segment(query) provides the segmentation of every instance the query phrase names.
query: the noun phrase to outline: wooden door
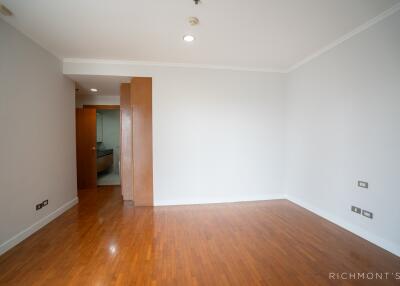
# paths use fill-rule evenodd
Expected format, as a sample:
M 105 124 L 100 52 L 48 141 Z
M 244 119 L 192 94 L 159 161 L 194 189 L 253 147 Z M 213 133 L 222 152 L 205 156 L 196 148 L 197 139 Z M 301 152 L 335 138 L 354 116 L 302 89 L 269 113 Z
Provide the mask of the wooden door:
M 131 98 L 133 109 L 133 184 L 134 204 L 137 206 L 153 206 L 153 183 L 152 132 L 152 78 L 142 77 L 134 77 L 131 81 Z
M 97 184 L 96 155 L 96 109 L 82 108 L 78 108 L 76 111 L 76 145 L 77 167 L 77 174 L 78 188 L 81 189 L 96 188 Z
M 122 83 L 120 87 L 120 124 L 121 132 L 120 145 L 120 167 L 121 185 L 122 195 L 124 200 L 133 200 L 133 168 L 132 145 L 132 109 L 131 102 L 130 83 Z

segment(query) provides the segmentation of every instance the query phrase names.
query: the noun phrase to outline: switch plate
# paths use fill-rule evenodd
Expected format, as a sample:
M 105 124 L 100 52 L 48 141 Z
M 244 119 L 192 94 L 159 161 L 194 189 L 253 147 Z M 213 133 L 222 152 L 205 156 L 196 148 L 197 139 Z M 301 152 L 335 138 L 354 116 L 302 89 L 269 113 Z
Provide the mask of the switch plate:
M 362 181 L 358 181 L 357 184 L 358 187 L 362 188 L 366 188 L 367 190 L 368 186 L 368 182 Z
M 366 210 L 362 210 L 362 215 L 370 219 L 373 219 L 373 213 Z
M 357 214 L 361 214 L 361 208 L 355 206 L 351 206 L 351 211 L 357 213 Z

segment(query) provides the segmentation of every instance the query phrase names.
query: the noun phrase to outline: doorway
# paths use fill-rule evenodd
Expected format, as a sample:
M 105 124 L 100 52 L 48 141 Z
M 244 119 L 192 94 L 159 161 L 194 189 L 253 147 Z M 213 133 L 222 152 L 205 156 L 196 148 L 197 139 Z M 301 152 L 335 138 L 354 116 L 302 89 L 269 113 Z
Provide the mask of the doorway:
M 114 109 L 96 109 L 96 160 L 97 182 L 97 186 L 120 186 L 120 110 L 116 108 Z
M 117 104 L 108 104 L 111 102 L 96 104 L 100 100 L 106 99 L 107 95 L 95 94 L 90 97 L 86 94 L 82 97 L 90 103 L 87 104 L 77 103 L 76 114 L 77 175 L 78 189 L 100 189 L 96 186 L 113 185 L 120 185 L 122 199 L 133 201 L 136 206 L 153 206 L 153 159 L 152 130 L 152 78 L 144 77 L 135 77 L 125 81 L 120 81 L 121 77 L 73 75 L 78 88 L 77 94 L 85 83 L 84 91 L 89 94 L 93 89 L 96 94 L 107 89 L 117 96 Z M 95 85 L 103 87 L 99 89 L 90 87 Z M 114 138 L 109 138 L 110 133 Z
M 85 105 L 81 108 L 76 108 L 76 115 L 77 165 L 78 189 L 84 189 L 94 188 L 97 186 L 120 186 L 120 105 Z

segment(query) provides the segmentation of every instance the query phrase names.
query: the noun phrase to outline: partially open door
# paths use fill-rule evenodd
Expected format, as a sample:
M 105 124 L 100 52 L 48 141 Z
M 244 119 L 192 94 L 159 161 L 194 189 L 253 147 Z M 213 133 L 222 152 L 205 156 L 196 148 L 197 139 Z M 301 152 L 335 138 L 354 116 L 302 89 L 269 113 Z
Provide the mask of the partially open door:
M 76 142 L 77 150 L 76 148 L 77 164 L 77 174 L 78 188 L 81 189 L 96 188 L 97 184 L 96 152 L 96 109 L 88 108 L 76 108 Z

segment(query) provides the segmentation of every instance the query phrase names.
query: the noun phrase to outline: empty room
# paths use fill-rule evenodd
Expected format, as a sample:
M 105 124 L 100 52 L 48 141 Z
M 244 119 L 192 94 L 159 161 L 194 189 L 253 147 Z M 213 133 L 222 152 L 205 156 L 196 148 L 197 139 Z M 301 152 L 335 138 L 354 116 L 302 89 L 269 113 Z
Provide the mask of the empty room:
M 335 285 L 400 285 L 400 185 L 396 183 L 400 178 L 400 0 L 54 0 L 0 0 L 0 285 Z

